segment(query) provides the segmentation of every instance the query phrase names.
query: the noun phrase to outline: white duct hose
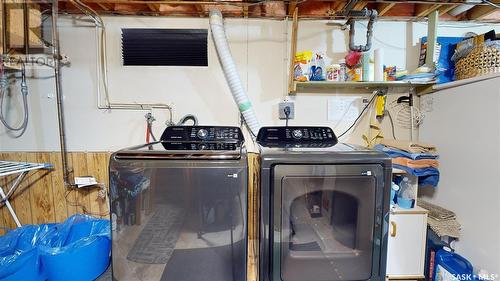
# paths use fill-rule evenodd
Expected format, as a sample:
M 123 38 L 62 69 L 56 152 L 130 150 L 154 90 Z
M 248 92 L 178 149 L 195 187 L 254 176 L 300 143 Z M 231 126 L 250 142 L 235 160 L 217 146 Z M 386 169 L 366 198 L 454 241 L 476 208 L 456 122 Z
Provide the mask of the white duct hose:
M 212 9 L 209 14 L 209 18 L 212 35 L 218 55 L 221 64 L 228 84 L 234 99 L 243 117 L 245 122 L 250 129 L 253 135 L 257 135 L 260 126 L 255 113 L 252 107 L 252 105 L 246 93 L 242 83 L 235 64 L 231 54 L 225 33 L 222 14 L 218 9 Z

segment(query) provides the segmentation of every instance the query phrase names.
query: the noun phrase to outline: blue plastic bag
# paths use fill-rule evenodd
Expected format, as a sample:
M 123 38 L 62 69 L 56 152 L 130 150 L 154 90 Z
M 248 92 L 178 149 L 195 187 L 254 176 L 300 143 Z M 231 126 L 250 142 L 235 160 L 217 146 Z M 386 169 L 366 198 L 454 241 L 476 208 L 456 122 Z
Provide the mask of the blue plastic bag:
M 440 84 L 450 82 L 454 80 L 455 70 L 455 65 L 451 58 L 455 50 L 457 43 L 462 41 L 465 37 L 437 37 L 436 41 L 440 49 L 439 56 L 436 63 L 437 84 Z M 422 37 L 421 41 L 424 45 L 427 41 L 427 37 Z
M 32 281 L 45 280 L 53 281 L 64 280 L 86 281 L 93 280 L 103 273 L 109 264 L 110 252 L 110 225 L 109 220 L 98 219 L 85 215 L 74 215 L 61 224 L 27 225 L 16 229 L 0 237 L 0 281 L 28 280 Z
M 45 280 L 45 275 L 41 269 L 41 266 L 37 247 L 43 240 L 46 235 L 54 230 L 54 224 L 44 224 L 40 225 L 28 225 L 21 227 L 9 232 L 0 238 L 0 281 L 23 280 Z
M 58 230 L 54 236 L 50 237 L 50 243 L 42 245 L 39 248 L 43 271 L 47 274 L 49 281 L 64 281 L 68 280 L 77 281 L 86 281 L 93 280 L 103 273 L 109 265 L 111 241 L 110 240 L 110 225 L 109 220 L 96 219 L 88 216 L 76 215 L 71 217 L 64 223 L 57 226 Z

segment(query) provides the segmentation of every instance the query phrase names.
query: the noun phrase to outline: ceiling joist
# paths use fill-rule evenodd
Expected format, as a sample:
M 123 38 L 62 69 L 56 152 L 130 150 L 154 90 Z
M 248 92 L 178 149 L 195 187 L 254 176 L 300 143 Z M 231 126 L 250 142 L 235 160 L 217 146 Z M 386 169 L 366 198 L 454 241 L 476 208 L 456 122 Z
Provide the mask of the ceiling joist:
M 397 4 L 395 3 L 379 3 L 376 8 L 379 14 L 379 16 L 383 16 L 384 15 Z
M 295 8 L 299 8 L 299 18 L 306 19 L 340 19 L 344 17 L 338 14 L 345 9 L 347 3 L 351 3 L 352 10 L 375 9 L 379 12 L 379 20 L 423 20 L 434 11 L 438 10 L 441 20 L 469 20 L 489 22 L 500 22 L 500 11 L 484 3 L 478 3 L 471 10 L 455 16 L 448 15 L 450 11 L 464 3 L 463 0 L 449 0 L 445 1 L 429 0 L 410 0 L 402 1 L 380 0 L 290 0 L 281 1 L 277 0 L 198 0 L 111 0 L 80 0 L 96 9 L 98 13 L 105 14 L 150 15 L 169 16 L 206 17 L 209 9 L 215 7 L 220 8 L 225 17 L 245 17 L 279 19 L 292 16 Z M 61 12 L 80 13 L 73 5 L 65 5 L 71 0 L 59 0 Z M 500 3 L 500 0 L 491 0 L 495 3 Z

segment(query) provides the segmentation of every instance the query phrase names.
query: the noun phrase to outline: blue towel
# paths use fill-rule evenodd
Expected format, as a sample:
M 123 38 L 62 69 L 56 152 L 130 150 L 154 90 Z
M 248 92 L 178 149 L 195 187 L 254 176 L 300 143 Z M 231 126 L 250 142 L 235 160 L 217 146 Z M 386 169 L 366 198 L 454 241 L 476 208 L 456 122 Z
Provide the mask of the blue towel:
M 375 150 L 383 152 L 387 154 L 392 158 L 400 157 L 409 158 L 414 160 L 425 159 L 437 159 L 438 155 L 433 154 L 419 153 L 411 153 L 401 150 L 395 148 L 387 147 L 383 145 L 379 144 L 378 144 L 374 146 Z
M 440 174 L 438 169 L 431 167 L 426 168 L 414 169 L 409 167 L 396 164 L 393 164 L 393 167 L 399 169 L 406 171 L 408 173 L 418 177 L 418 182 L 419 186 L 432 185 L 430 186 L 436 187 L 439 181 Z
M 416 169 L 401 165 L 393 164 L 393 167 L 399 169 L 406 171 L 408 173 L 418 177 L 418 182 L 419 186 L 432 185 L 430 186 L 436 187 L 439 181 L 439 177 L 440 175 L 439 170 L 433 167 L 422 168 Z M 405 151 L 394 148 L 388 147 L 378 144 L 373 147 L 378 151 L 383 152 L 387 154 L 392 158 L 402 157 L 411 159 L 415 160 L 424 159 L 437 159 L 438 155 L 433 154 L 417 153 L 409 153 Z

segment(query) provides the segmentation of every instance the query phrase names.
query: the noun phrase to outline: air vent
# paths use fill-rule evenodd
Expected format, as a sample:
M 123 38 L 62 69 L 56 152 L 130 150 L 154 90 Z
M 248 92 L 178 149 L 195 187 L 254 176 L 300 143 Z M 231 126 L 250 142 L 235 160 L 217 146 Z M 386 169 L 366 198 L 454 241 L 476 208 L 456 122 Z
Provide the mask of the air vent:
M 207 51 L 207 29 L 151 29 L 135 28 L 133 29 L 122 29 L 122 55 L 123 65 L 128 66 L 208 66 Z

